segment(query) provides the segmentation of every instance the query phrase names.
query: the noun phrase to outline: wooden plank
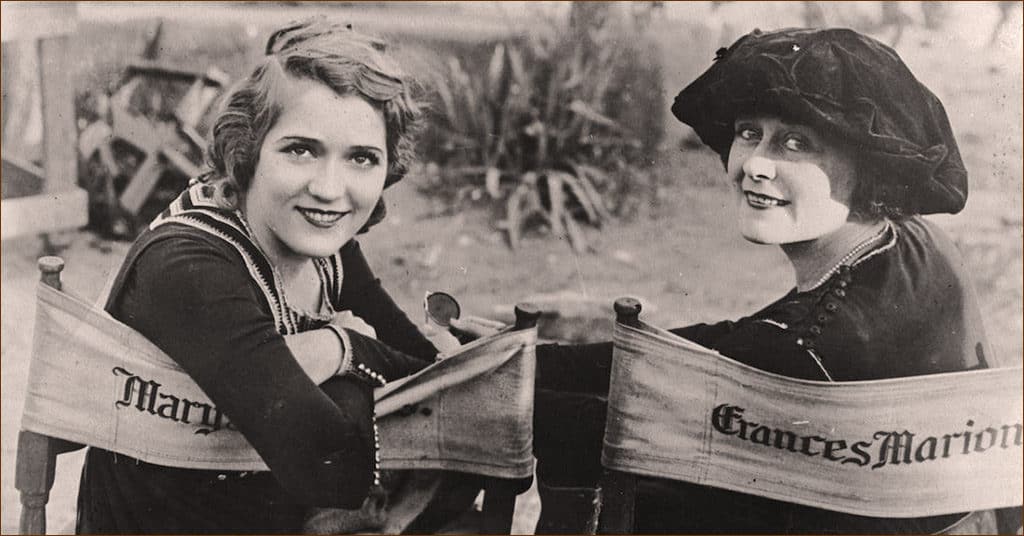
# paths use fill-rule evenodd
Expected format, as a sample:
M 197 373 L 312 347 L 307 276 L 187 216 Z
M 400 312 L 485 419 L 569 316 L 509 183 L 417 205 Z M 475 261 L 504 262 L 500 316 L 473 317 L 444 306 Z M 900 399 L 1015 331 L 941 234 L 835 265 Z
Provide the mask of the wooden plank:
M 42 233 L 84 226 L 88 222 L 87 205 L 88 194 L 83 190 L 76 187 L 68 190 L 18 198 L 4 199 L 0 208 L 0 238 L 6 239 L 16 236 Z
M 156 152 L 150 152 L 131 178 L 120 197 L 120 204 L 133 215 L 137 215 L 155 187 L 165 167 L 160 162 L 160 155 Z
M 126 69 L 129 75 L 150 75 L 156 78 L 166 78 L 189 82 L 196 80 L 206 84 L 217 86 L 225 86 L 229 81 L 225 75 L 217 76 L 217 71 L 203 71 L 193 70 L 183 66 L 169 64 L 156 60 L 138 60 L 129 64 Z
M 4 154 L 0 162 L 0 176 L 2 180 L 0 184 L 0 193 L 3 199 L 21 197 L 41 193 L 44 179 L 43 170 L 34 164 L 12 155 Z
M 175 149 L 168 147 L 163 147 L 160 152 L 167 160 L 183 174 L 190 178 L 196 177 L 201 173 L 201 169 L 195 165 L 184 155 Z
M 77 187 L 77 137 L 72 89 L 69 79 L 68 50 L 68 36 L 59 36 L 40 41 L 40 58 L 43 131 L 43 167 L 45 174 L 44 188 L 46 192 L 63 192 Z
M 4 2 L 3 8 L 0 12 L 0 24 L 3 28 L 0 38 L 4 43 L 19 40 L 29 40 L 40 39 L 69 34 L 76 30 L 77 22 L 77 2 Z
M 112 121 L 112 136 L 127 141 L 147 154 L 156 152 L 166 140 L 175 139 L 175 134 L 163 123 L 151 121 L 142 116 L 137 116 L 128 111 L 127 107 L 122 107 L 118 100 L 111 109 Z
M 3 131 L 2 135 L 3 153 L 5 158 L 13 154 L 30 161 L 41 161 L 41 117 L 39 113 L 39 68 L 38 41 L 20 41 L 3 44 L 3 64 L 1 77 L 3 96 Z

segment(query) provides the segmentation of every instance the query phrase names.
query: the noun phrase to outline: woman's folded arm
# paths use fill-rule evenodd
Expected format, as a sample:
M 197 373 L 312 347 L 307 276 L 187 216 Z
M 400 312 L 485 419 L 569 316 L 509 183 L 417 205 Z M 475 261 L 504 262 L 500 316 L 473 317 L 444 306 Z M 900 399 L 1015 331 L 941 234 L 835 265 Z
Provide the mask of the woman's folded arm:
M 233 251 L 208 241 L 189 238 L 174 238 L 155 242 L 141 255 L 119 303 L 112 313 L 142 333 L 175 360 L 186 371 L 256 449 L 281 484 L 298 500 L 308 504 L 356 507 L 361 503 L 372 480 L 374 452 L 372 425 L 372 389 L 367 383 L 351 379 L 329 380 L 331 396 L 315 384 L 291 352 L 284 338 L 276 330 L 273 319 L 255 290 L 242 262 Z

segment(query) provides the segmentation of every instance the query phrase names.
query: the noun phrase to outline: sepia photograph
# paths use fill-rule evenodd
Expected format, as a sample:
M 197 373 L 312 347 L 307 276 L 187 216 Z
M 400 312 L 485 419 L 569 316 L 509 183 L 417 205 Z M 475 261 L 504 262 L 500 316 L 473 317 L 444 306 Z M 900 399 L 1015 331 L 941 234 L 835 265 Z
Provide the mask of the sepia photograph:
M 1024 534 L 1024 1 L 46 1 L 0 0 L 2 110 L 0 235 L 0 436 L 1 534 Z

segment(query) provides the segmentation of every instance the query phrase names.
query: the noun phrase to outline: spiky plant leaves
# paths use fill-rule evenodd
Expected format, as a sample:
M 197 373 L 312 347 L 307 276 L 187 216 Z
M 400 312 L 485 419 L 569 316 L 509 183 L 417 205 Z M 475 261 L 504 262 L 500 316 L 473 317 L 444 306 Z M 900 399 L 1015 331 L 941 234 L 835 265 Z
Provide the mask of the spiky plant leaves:
M 567 213 L 566 208 L 566 201 L 563 188 L 562 174 L 558 172 L 549 170 L 543 176 L 547 189 L 547 197 L 548 203 L 544 204 L 548 211 L 546 215 L 549 221 L 551 228 L 551 233 L 556 237 L 561 237 L 565 235 L 564 217 Z
M 517 46 L 509 46 L 507 50 L 508 60 L 512 75 L 511 82 L 524 96 L 531 92 L 532 88 L 531 81 L 523 65 L 523 55 Z
M 449 124 L 457 123 L 457 112 L 453 92 L 450 86 L 452 82 L 450 78 L 442 77 L 438 77 L 435 81 L 434 87 L 441 101 L 443 108 L 443 116 Z
M 571 246 L 574 251 L 579 254 L 586 253 L 590 248 L 582 230 L 574 218 L 566 211 L 563 215 L 563 223 Z
M 591 122 L 604 126 L 616 132 L 621 132 L 622 128 L 617 122 L 593 109 L 590 105 L 583 101 L 575 98 L 569 105 L 569 110 Z
M 518 247 L 525 226 L 534 226 L 555 235 L 567 236 L 578 250 L 584 242 L 578 223 L 600 226 L 624 205 L 605 198 L 630 194 L 643 185 L 631 185 L 632 169 L 645 153 L 644 144 L 633 130 L 640 123 L 623 121 L 633 104 L 628 89 L 636 80 L 622 79 L 623 67 L 616 62 L 635 61 L 637 56 L 621 52 L 632 46 L 606 6 L 574 4 L 569 26 L 553 19 L 539 22 L 529 35 L 500 42 L 487 52 L 475 67 L 456 58 L 449 59 L 444 82 L 437 85 L 444 120 L 435 125 L 444 157 L 440 160 L 445 187 L 458 189 L 466 199 L 505 199 L 510 245 Z M 471 183 L 471 190 L 461 191 L 459 185 Z M 660 86 L 642 95 L 660 93 Z
M 498 43 L 495 47 L 488 67 L 487 76 L 487 94 L 491 103 L 501 103 L 507 95 L 508 85 L 506 78 L 508 75 L 505 65 L 506 52 L 504 44 Z
M 526 185 L 520 184 L 509 196 L 506 202 L 506 208 L 507 234 L 509 242 L 509 246 L 513 249 L 518 249 L 521 239 L 521 231 L 522 223 L 525 219 L 523 212 L 525 201 L 525 197 L 529 194 L 529 190 Z
M 528 219 L 537 214 L 546 215 L 547 213 L 540 198 L 538 187 L 540 182 L 537 173 L 529 170 L 519 178 L 519 184 L 509 196 L 506 202 L 507 230 L 510 247 L 515 250 L 520 244 L 523 226 Z
M 594 186 L 593 181 L 598 181 L 602 184 L 608 183 L 608 175 L 603 171 L 595 167 L 570 162 L 580 187 L 586 192 L 586 196 L 592 201 L 592 206 L 594 210 L 599 216 L 599 222 L 610 220 L 611 216 L 606 205 L 605 199 Z
M 584 212 L 587 223 L 600 227 L 602 223 L 600 215 L 595 207 L 595 200 L 587 190 L 580 184 L 587 179 L 563 172 L 558 172 L 563 183 L 568 188 L 572 198 Z M 597 197 L 596 202 L 601 203 L 600 197 Z

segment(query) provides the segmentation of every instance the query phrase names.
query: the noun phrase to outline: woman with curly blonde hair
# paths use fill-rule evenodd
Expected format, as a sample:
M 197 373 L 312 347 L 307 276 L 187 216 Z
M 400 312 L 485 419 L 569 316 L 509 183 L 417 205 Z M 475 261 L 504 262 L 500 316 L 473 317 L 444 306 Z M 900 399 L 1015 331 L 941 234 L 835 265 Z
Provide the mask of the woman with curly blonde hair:
M 401 179 L 408 168 L 420 113 L 408 79 L 388 55 L 381 41 L 317 17 L 284 27 L 270 37 L 263 60 L 227 94 L 214 124 L 208 155 L 211 171 L 198 178 L 137 238 L 120 270 L 105 310 L 147 337 L 187 373 L 262 457 L 270 471 L 250 472 L 188 469 L 155 465 L 96 448 L 88 450 L 80 488 L 77 531 L 83 533 L 300 533 L 309 506 L 359 508 L 380 479 L 372 388 L 420 370 L 434 360 L 439 351 L 399 310 L 368 266 L 354 237 L 384 218 L 383 189 Z

